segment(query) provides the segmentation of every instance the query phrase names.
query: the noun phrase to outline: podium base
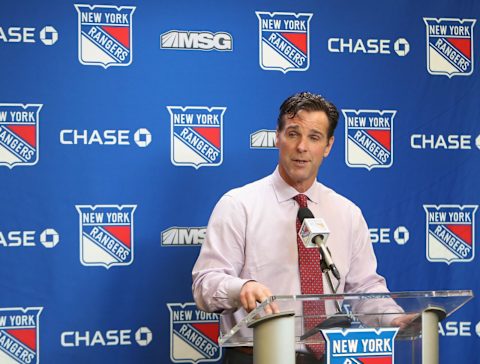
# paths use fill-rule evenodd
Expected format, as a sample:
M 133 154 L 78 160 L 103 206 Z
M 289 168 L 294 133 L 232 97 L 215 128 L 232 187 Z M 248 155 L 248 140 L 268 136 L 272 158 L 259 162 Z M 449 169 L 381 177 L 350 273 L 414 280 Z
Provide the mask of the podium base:
M 263 317 L 251 323 L 248 327 L 253 328 L 254 344 L 253 352 L 254 364 L 295 364 L 295 322 L 294 318 L 295 312 L 289 311 Z

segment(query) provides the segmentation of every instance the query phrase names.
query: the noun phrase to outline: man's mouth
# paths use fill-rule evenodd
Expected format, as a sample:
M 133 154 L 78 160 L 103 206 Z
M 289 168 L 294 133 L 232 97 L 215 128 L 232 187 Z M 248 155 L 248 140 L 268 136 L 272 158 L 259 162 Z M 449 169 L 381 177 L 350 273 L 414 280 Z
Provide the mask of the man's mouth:
M 308 161 L 307 160 L 299 159 L 293 159 L 293 161 L 295 164 L 304 165 L 308 163 Z

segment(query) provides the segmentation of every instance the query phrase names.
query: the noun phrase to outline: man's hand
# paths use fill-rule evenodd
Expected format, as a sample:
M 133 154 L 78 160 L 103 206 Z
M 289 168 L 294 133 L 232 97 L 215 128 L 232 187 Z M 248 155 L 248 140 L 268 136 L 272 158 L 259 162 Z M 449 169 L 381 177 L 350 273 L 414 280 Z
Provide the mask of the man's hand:
M 390 324 L 391 326 L 398 327 L 401 329 L 405 329 L 407 327 L 412 324 L 416 324 L 421 325 L 421 317 L 420 318 L 418 314 L 404 314 L 394 319 Z M 415 321 L 419 317 L 420 321 Z
M 250 312 L 256 308 L 257 304 L 262 302 L 272 295 L 271 291 L 265 286 L 255 281 L 247 281 L 243 286 L 240 292 L 240 300 L 243 307 L 247 312 Z M 265 311 L 266 314 L 279 313 L 278 306 L 274 303 L 266 306 Z

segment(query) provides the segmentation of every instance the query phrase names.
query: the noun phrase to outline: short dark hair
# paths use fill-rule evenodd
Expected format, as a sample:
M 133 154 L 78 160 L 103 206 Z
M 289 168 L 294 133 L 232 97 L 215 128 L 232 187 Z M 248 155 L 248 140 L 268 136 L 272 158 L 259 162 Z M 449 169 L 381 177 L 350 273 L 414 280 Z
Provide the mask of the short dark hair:
M 326 113 L 329 123 L 328 134 L 328 138 L 332 137 L 338 122 L 339 114 L 335 105 L 319 95 L 308 92 L 301 92 L 291 96 L 284 101 L 280 107 L 280 110 L 277 123 L 277 130 L 279 131 L 283 130 L 285 123 L 284 115 L 290 118 L 294 118 L 300 110 L 311 111 L 323 111 Z

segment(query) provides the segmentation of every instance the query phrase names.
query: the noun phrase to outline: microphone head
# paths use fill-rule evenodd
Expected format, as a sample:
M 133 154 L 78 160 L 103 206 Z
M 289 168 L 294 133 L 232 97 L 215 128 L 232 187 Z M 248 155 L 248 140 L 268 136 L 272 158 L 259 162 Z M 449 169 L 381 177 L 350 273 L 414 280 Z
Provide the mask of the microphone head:
M 300 221 L 300 223 L 303 223 L 304 219 L 309 218 L 314 218 L 314 216 L 310 209 L 303 207 L 298 210 L 297 217 Z
M 301 226 L 298 235 L 302 241 L 306 248 L 318 248 L 318 240 L 320 239 L 323 244 L 325 244 L 330 232 L 325 222 L 322 218 L 315 218 L 311 210 L 307 208 L 300 208 L 298 212 L 297 217 L 301 223 Z

